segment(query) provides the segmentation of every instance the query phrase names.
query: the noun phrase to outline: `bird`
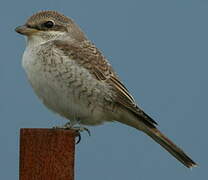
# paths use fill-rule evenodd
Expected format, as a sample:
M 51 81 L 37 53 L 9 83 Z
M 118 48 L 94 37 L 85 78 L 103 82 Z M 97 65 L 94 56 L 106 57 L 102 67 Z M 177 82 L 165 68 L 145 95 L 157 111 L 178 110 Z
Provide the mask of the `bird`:
M 77 24 L 70 18 L 56 11 L 50 10 L 46 10 L 37 12 L 27 19 L 24 25 L 16 27 L 16 32 L 26 36 L 26 47 L 22 59 L 22 65 L 30 83 L 35 92 L 45 106 L 61 116 L 69 120 L 67 124 L 72 128 L 76 125 L 85 126 L 91 126 L 100 125 L 106 122 L 119 122 L 141 131 L 150 137 L 159 144 L 185 166 L 191 168 L 197 165 L 186 153 L 163 134 L 157 127 L 157 122 L 140 108 L 129 91 L 121 81 L 119 77 L 112 67 L 107 59 L 103 54 L 87 37 Z

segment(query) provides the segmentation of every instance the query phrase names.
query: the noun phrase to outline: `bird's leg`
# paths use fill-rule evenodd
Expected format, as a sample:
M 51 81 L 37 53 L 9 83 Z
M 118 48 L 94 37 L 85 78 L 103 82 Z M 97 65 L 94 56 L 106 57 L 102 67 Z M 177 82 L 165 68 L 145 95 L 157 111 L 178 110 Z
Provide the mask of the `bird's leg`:
M 77 131 L 80 132 L 86 131 L 90 137 L 91 135 L 90 130 L 88 128 L 81 126 L 74 126 L 72 129 Z
M 67 123 L 62 126 L 54 126 L 53 129 L 73 129 L 73 127 L 75 124 L 70 121 L 67 122 Z
M 78 134 L 78 139 L 76 143 L 77 145 L 81 140 L 81 132 L 86 131 L 90 137 L 91 135 L 90 130 L 87 128 L 81 125 L 80 120 L 78 117 L 77 121 L 69 121 L 65 124 L 62 126 L 56 126 L 52 128 L 55 129 L 64 129 L 68 130 L 72 129 L 70 130 L 75 130 Z M 77 125 L 77 126 L 74 125 L 78 124 Z
M 90 130 L 87 128 L 83 126 L 82 126 L 81 122 L 79 118 L 77 118 L 76 124 L 79 126 L 74 126 L 71 128 L 79 132 L 81 132 L 86 131 L 90 137 L 91 135 Z
M 74 130 L 78 133 L 78 141 L 77 139 L 76 144 L 78 144 L 81 140 L 81 132 L 86 131 L 87 131 L 88 135 L 91 136 L 91 134 L 89 130 L 90 129 L 86 129 L 88 128 L 82 126 L 80 122 L 80 120 L 78 117 L 76 123 L 78 126 L 73 126 L 76 124 L 72 124 L 74 125 L 70 128 Z
M 83 126 L 79 124 L 80 125 L 72 128 L 72 129 L 77 131 L 78 135 L 78 139 L 76 143 L 77 145 L 81 140 L 81 133 L 79 132 L 87 131 L 88 135 L 91 136 L 90 130 L 88 128 L 84 127 Z

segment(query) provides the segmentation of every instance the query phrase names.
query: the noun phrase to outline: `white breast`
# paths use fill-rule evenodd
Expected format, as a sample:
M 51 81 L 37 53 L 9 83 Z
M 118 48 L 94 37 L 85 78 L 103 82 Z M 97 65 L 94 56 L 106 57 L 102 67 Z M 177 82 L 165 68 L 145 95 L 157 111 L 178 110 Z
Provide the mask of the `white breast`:
M 74 84 L 72 84 L 69 86 L 66 85 L 66 81 L 61 81 L 61 82 L 57 79 L 54 80 L 54 74 L 44 71 L 44 68 L 40 61 L 39 56 L 37 56 L 40 46 L 35 47 L 28 46 L 24 53 L 22 62 L 23 66 L 26 71 L 28 78 L 34 90 L 38 96 L 48 108 L 73 121 L 77 120 L 78 117 L 83 124 L 87 124 L 92 125 L 100 124 L 104 121 L 113 120 L 106 117 L 106 116 L 101 107 L 103 102 L 105 91 L 105 87 L 98 86 L 93 77 L 89 73 L 86 69 L 82 69 L 75 64 L 75 61 L 67 59 L 68 66 L 70 66 L 70 73 L 76 74 L 76 82 L 74 83 L 73 79 L 69 81 Z M 84 95 L 84 91 L 87 87 L 87 91 Z M 93 91 L 93 97 L 90 96 Z M 108 90 L 106 87 L 106 94 Z M 81 82 L 82 82 L 82 86 L 80 87 Z M 81 98 L 77 98 L 81 95 Z M 85 79 L 83 83 L 83 78 Z M 102 91 L 103 93 L 99 93 Z

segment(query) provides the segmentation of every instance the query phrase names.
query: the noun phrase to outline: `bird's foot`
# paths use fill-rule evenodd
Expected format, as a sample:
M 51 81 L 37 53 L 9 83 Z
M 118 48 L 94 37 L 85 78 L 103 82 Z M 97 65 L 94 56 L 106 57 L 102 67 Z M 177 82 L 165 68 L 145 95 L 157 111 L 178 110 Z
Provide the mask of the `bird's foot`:
M 86 131 L 90 137 L 91 135 L 91 133 L 89 129 L 85 127 L 81 126 L 76 126 L 78 127 L 73 127 L 71 128 L 77 131 L 77 132 L 81 132 Z
M 91 135 L 90 130 L 87 128 L 80 125 L 79 126 L 75 126 L 69 122 L 68 122 L 63 126 L 56 126 L 52 128 L 55 129 L 60 129 L 71 130 L 75 130 L 78 134 L 78 141 L 77 139 L 76 144 L 78 144 L 81 140 L 81 132 L 86 131 L 90 137 Z
M 76 131 L 78 134 L 78 141 L 77 139 L 76 144 L 78 144 L 81 140 L 81 132 L 86 131 L 90 137 L 91 135 L 90 130 L 87 128 L 82 126 L 79 126 L 71 128 Z
M 54 126 L 53 129 L 73 129 L 73 124 L 69 123 L 71 122 L 66 122 L 68 123 L 64 124 L 64 126 Z

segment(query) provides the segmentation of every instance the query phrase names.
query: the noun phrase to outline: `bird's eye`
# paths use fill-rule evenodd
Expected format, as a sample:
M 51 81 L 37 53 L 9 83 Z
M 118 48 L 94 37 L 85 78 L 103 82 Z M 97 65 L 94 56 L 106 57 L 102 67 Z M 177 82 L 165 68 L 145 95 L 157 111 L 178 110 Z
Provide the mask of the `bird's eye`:
M 54 26 L 54 22 L 52 21 L 48 21 L 43 24 L 46 28 L 52 28 Z

